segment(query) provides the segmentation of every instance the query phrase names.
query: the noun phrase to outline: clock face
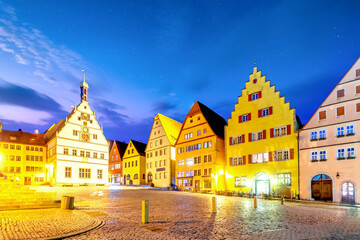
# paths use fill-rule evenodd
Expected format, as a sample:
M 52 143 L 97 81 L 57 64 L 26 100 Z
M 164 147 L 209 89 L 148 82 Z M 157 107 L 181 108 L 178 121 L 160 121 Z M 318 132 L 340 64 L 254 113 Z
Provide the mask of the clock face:
M 86 133 L 82 133 L 81 140 L 82 138 L 82 141 L 88 142 L 89 140 L 89 135 Z
M 83 120 L 89 121 L 90 119 L 90 115 L 85 113 L 81 113 L 81 116 Z
M 88 132 L 88 128 L 86 127 L 84 127 L 83 130 L 86 134 Z

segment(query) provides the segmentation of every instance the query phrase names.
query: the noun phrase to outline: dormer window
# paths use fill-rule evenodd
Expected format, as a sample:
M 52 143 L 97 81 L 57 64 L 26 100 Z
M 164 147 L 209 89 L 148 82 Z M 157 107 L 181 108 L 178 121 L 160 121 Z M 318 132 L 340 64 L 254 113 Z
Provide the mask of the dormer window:
M 9 137 L 11 141 L 16 141 L 17 139 L 17 137 L 15 136 L 11 136 Z
M 356 69 L 355 72 L 355 76 L 356 78 L 360 77 L 360 69 Z
M 262 97 L 262 93 L 263 92 L 259 91 L 248 95 L 248 101 L 253 101 L 261 98 Z
M 339 89 L 341 90 L 337 90 L 337 97 L 338 99 L 341 98 L 345 96 L 345 90 L 343 89 Z

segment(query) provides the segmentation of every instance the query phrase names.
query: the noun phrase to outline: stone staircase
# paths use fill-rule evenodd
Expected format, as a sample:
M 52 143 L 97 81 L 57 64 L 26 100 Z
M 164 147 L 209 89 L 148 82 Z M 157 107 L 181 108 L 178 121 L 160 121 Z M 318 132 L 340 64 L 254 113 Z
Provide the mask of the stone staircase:
M 56 192 L 37 192 L 36 190 L 32 190 L 29 186 L 19 185 L 9 181 L 5 180 L 0 180 L 0 210 L 30 209 L 43 208 L 53 208 L 60 207 L 60 201 L 56 199 Z

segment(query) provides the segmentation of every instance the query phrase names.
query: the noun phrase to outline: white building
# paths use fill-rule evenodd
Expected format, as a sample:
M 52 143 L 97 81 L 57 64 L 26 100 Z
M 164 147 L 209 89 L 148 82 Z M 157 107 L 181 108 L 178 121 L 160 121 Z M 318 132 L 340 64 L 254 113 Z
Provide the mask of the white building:
M 88 84 L 84 81 L 80 84 L 81 92 L 81 103 L 74 108 L 72 110 L 65 120 L 60 120 L 57 124 L 50 127 L 44 134 L 45 139 L 47 143 L 48 159 L 48 174 L 52 184 L 61 186 L 68 185 L 100 185 L 107 184 L 108 178 L 108 170 L 109 148 L 108 143 L 98 122 L 94 113 L 88 103 Z

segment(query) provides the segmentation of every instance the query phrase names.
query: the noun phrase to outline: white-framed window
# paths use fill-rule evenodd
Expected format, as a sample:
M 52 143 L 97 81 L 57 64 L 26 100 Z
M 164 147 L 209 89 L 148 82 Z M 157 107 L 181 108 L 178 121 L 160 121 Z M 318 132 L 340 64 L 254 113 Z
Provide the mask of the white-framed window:
M 251 94 L 251 101 L 259 99 L 258 98 L 258 92 Z
M 179 160 L 178 161 L 178 166 L 184 166 L 185 161 L 183 160 L 185 159 L 181 159 Z
M 343 148 L 339 148 L 341 149 L 337 149 L 337 158 L 340 159 L 344 159 L 345 157 L 345 149 Z
M 286 126 L 279 126 L 281 127 L 277 127 L 273 129 L 274 133 L 273 134 L 274 137 L 279 137 L 287 135 L 287 130 Z
M 101 169 L 97 169 L 97 179 L 102 179 L 103 177 L 103 170 Z
M 64 148 L 63 151 L 64 155 L 68 155 L 69 153 L 69 149 L 68 148 Z
M 326 131 L 324 130 L 320 130 L 319 133 L 319 139 L 326 139 Z
M 194 158 L 187 158 L 186 161 L 186 165 L 188 166 L 192 166 L 194 163 Z
M 353 147 L 348 147 L 347 150 L 347 158 L 355 158 L 355 148 Z
M 241 121 L 243 122 L 247 122 L 248 120 L 248 114 L 243 114 L 245 115 L 241 115 Z
M 325 150 L 321 150 L 320 153 L 320 160 L 326 160 L 327 159 L 326 155 L 327 155 Z
M 204 162 L 204 163 L 209 162 L 213 161 L 212 160 L 212 155 L 210 154 L 206 155 L 203 156 Z
M 247 179 L 246 176 L 242 176 L 240 177 L 235 177 L 235 187 L 242 187 L 246 186 Z
M 90 179 L 91 177 L 91 169 L 79 168 L 79 178 L 81 178 Z
M 241 144 L 243 140 L 243 135 L 238 135 L 240 136 L 236 136 L 232 137 L 232 145 Z
M 318 152 L 317 151 L 313 151 L 312 153 L 311 151 L 311 161 L 317 161 L 318 159 Z
M 263 152 L 265 153 L 258 153 L 252 154 L 252 163 L 259 163 L 268 162 L 269 158 L 268 156 L 268 152 Z
M 232 165 L 234 166 L 238 166 L 243 165 L 243 157 L 241 156 L 236 156 L 232 158 Z
M 212 142 L 210 141 L 205 142 L 203 144 L 205 149 L 206 148 L 210 148 L 212 146 Z
M 188 139 L 193 137 L 193 133 L 187 133 L 189 134 L 185 134 L 185 139 Z
M 65 178 L 71 178 L 72 174 L 72 168 L 70 167 L 65 167 Z
M 279 161 L 283 161 L 288 160 L 290 159 L 289 154 L 289 150 L 287 149 L 283 150 L 280 150 L 276 151 L 276 160 Z
M 184 171 L 179 171 L 178 174 L 178 178 L 184 177 Z
M 201 134 L 201 130 L 198 130 L 197 132 L 197 136 L 200 136 Z
M 264 108 L 266 109 L 261 109 L 261 117 L 264 117 L 269 115 L 269 108 Z
M 354 133 L 354 125 L 349 125 L 347 126 L 346 127 L 346 134 L 349 135 L 353 135 Z
M 337 130 L 336 130 L 338 138 L 340 136 L 344 136 L 344 128 L 342 125 L 341 127 L 337 127 Z
M 277 179 L 278 185 L 283 185 L 281 184 L 291 186 L 291 173 L 280 173 L 278 174 L 277 175 Z
M 250 141 L 255 141 L 262 140 L 263 138 L 263 131 L 259 131 L 251 133 L 252 140 Z
M 317 140 L 317 131 L 312 131 L 311 134 L 311 140 Z

